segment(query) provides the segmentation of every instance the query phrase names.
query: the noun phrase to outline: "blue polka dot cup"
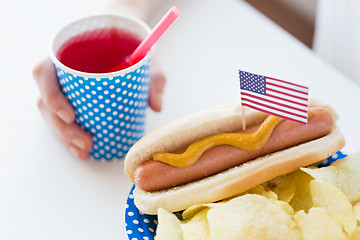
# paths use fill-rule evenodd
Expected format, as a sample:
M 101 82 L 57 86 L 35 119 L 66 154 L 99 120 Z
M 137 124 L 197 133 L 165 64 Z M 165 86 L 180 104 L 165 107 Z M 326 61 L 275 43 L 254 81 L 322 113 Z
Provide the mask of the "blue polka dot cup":
M 57 59 L 56 54 L 59 49 L 67 40 L 84 32 L 107 27 L 115 27 L 129 31 L 143 39 L 150 33 L 151 29 L 143 22 L 135 18 L 124 15 L 99 15 L 85 18 L 69 24 L 56 33 L 50 45 L 50 56 L 55 65 L 59 82 L 64 94 L 71 103 L 76 113 L 76 122 L 92 135 L 93 141 L 93 145 L 90 155 L 93 159 L 108 161 L 116 159 L 123 159 L 131 146 L 143 136 L 148 98 L 150 71 L 150 62 L 153 49 L 139 62 L 125 69 L 119 71 L 108 73 L 88 73 L 75 70 L 64 65 Z

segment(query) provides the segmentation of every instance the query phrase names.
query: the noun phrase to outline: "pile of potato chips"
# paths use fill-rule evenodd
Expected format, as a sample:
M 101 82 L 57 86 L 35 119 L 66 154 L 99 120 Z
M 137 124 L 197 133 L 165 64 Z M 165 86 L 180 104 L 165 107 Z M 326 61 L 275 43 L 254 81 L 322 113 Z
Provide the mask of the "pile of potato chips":
M 252 239 L 300 239 L 333 240 L 350 239 L 360 239 L 360 152 L 338 161 L 327 167 L 321 168 L 305 168 L 284 176 L 278 177 L 254 188 L 238 196 L 215 203 L 195 205 L 176 215 L 163 209 L 158 209 L 158 225 L 155 240 L 188 240 L 202 240 L 209 239 L 213 240 Z

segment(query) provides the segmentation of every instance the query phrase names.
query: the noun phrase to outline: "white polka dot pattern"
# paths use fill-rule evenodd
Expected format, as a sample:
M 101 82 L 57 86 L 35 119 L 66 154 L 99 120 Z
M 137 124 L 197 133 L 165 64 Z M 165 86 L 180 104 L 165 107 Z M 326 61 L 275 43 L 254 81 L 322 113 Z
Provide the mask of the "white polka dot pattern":
M 57 74 L 63 91 L 76 111 L 76 122 L 90 133 L 93 139 L 93 148 L 90 154 L 94 159 L 103 160 L 122 159 L 133 144 L 143 136 L 145 116 L 148 98 L 150 67 L 150 60 L 143 65 L 132 72 L 126 73 L 125 75 L 107 78 L 88 78 L 74 75 L 63 70 L 57 67 Z
M 343 153 L 340 151 L 338 151 L 338 152 L 334 154 L 326 159 L 325 159 L 317 164 L 317 167 L 322 167 L 330 165 L 330 164 L 339 159 L 341 159 L 347 156 L 347 155 Z
M 125 208 L 125 221 L 126 231 L 129 239 L 138 240 L 153 240 L 156 234 L 156 230 L 158 222 L 156 215 L 148 215 L 140 213 L 134 203 L 134 198 L 133 194 L 134 186 L 133 186 L 129 194 Z M 321 162 L 321 166 L 319 165 L 318 167 L 322 167 L 330 165 L 333 162 L 339 159 L 341 159 L 348 156 L 339 151 Z
M 153 240 L 155 236 L 157 225 L 157 215 L 148 215 L 140 213 L 136 206 L 134 204 L 134 198 L 132 193 L 134 189 L 134 185 L 128 197 L 126 206 L 125 211 L 125 221 L 126 231 L 129 239 L 138 240 Z

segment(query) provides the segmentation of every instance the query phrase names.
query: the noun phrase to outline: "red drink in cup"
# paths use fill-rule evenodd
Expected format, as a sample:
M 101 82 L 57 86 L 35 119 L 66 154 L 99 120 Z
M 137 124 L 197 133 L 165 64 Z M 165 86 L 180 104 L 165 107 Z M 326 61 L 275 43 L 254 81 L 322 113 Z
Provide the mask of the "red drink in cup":
M 57 58 L 66 66 L 79 71 L 91 73 L 109 73 L 127 68 L 131 65 L 127 60 L 141 42 L 140 38 L 131 32 L 113 27 L 108 28 L 103 28 L 85 32 L 71 38 L 64 43 L 57 52 Z

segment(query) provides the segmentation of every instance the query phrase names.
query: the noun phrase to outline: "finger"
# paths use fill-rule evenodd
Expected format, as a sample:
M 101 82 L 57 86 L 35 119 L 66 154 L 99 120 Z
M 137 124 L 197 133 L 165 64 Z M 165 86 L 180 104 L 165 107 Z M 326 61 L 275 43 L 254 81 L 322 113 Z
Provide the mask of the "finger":
M 72 106 L 62 92 L 60 87 L 56 73 L 56 70 L 53 64 L 49 58 L 47 58 L 33 69 L 33 75 L 38 85 L 43 102 L 47 107 L 50 110 L 66 123 L 70 123 L 74 122 L 75 118 L 75 113 Z
M 38 106 L 40 110 L 43 115 L 45 120 L 56 137 L 76 156 L 81 159 L 87 159 L 89 155 L 92 145 L 92 139 L 91 135 L 74 122 L 75 123 L 68 124 L 63 121 L 55 114 L 47 108 L 47 106 L 41 98 L 38 102 Z
M 160 112 L 162 108 L 162 101 L 163 93 L 165 86 L 166 82 L 166 78 L 165 76 L 160 69 L 156 62 L 154 62 L 153 67 L 152 73 L 150 79 L 149 101 L 149 106 L 156 112 Z

